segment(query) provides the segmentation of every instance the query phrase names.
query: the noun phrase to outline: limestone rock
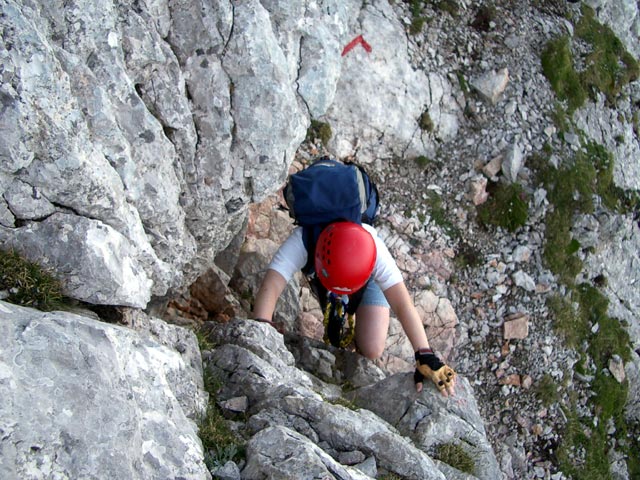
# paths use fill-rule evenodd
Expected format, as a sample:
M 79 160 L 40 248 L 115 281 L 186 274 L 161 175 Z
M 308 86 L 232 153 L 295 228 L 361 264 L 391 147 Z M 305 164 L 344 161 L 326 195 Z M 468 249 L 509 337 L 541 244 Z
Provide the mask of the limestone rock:
M 194 421 L 204 410 L 207 395 L 203 392 L 201 370 L 192 365 L 177 351 L 153 340 L 148 333 L 137 333 L 125 327 L 112 325 L 64 312 L 45 313 L 0 302 L 0 393 L 3 399 L 0 403 L 0 454 L 3 460 L 0 464 L 0 478 L 108 477 L 138 479 L 163 479 L 170 478 L 209 479 L 210 475 L 204 463 L 202 448 Z M 156 329 L 155 335 L 162 335 L 165 342 L 172 343 L 171 339 Z M 188 383 L 195 387 L 186 395 L 185 387 Z M 174 333 L 182 329 L 166 326 Z M 189 339 L 196 343 L 191 333 Z
M 507 151 L 504 156 L 501 168 L 505 178 L 508 182 L 513 183 L 518 182 L 518 175 L 523 165 L 524 157 L 524 153 L 521 146 L 518 142 L 515 142 Z
M 459 377 L 456 387 L 456 395 L 450 398 L 445 397 L 438 393 L 434 386 L 427 383 L 420 395 L 414 392 L 412 375 L 396 374 L 374 385 L 358 389 L 353 395 L 357 404 L 372 411 L 393 425 L 403 434 L 414 439 L 421 449 L 429 451 L 437 445 L 458 441 L 467 448 L 470 455 L 475 461 L 474 475 L 478 478 L 488 480 L 500 477 L 500 469 L 491 445 L 485 437 L 483 421 L 479 413 L 470 384 L 465 378 Z M 379 401 L 384 398 L 384 402 Z
M 307 438 L 293 430 L 282 426 L 274 426 L 262 430 L 252 437 L 247 446 L 247 463 L 242 472 L 243 478 L 338 478 L 346 480 L 365 480 L 370 478 L 357 470 L 340 464 Z
M 360 161 L 366 163 L 378 158 L 389 158 L 395 155 L 412 157 L 432 154 L 436 147 L 428 132 L 416 135 L 419 118 L 427 109 L 435 125 L 434 136 L 444 140 L 452 138 L 458 130 L 458 118 L 460 111 L 452 96 L 453 87 L 447 78 L 438 73 L 425 74 L 412 68 L 407 57 L 406 35 L 403 27 L 387 1 L 377 0 L 363 6 L 357 16 L 358 22 L 350 21 L 346 26 L 344 34 L 339 38 L 342 48 L 360 34 L 371 45 L 370 53 L 361 47 L 355 48 L 341 58 L 335 57 L 332 61 L 341 61 L 340 74 L 336 86 L 334 100 L 321 118 L 330 124 L 334 133 L 329 145 L 331 150 L 340 158 L 357 153 Z
M 142 254 L 137 245 L 132 243 L 117 230 L 99 221 L 64 213 L 57 213 L 40 222 L 33 223 L 15 230 L 0 226 L 0 245 L 5 249 L 13 248 L 31 260 L 36 261 L 60 275 L 64 272 L 63 283 L 65 295 L 95 304 L 114 303 L 125 306 L 145 307 L 151 296 L 152 282 L 140 261 Z
M 609 315 L 620 320 L 625 320 L 628 324 L 627 328 L 633 348 L 640 348 L 640 323 L 637 314 L 632 313 L 640 310 L 640 261 L 637 254 L 640 250 L 640 225 L 629 216 L 616 216 L 602 215 L 599 219 L 599 243 L 593 252 L 588 254 L 585 261 L 587 269 L 593 277 L 603 274 L 607 279 L 607 285 L 603 288 L 609 300 Z
M 492 104 L 496 104 L 500 98 L 507 86 L 509 81 L 509 72 L 507 68 L 504 68 L 497 71 L 490 71 L 483 74 L 478 77 L 471 80 L 471 85 L 479 92 L 482 97 Z
M 340 394 L 311 375 L 297 369 L 284 345 L 282 336 L 267 324 L 250 321 L 236 320 L 224 325 L 210 325 L 211 339 L 219 345 L 206 360 L 207 368 L 226 380 L 218 395 L 220 401 L 232 400 L 241 394 L 246 395 L 250 416 L 247 426 L 252 435 L 247 452 L 247 464 L 242 474 L 248 478 L 284 474 L 284 459 L 288 453 L 293 471 L 302 476 L 310 474 L 304 467 L 317 473 L 327 470 L 336 478 L 360 478 L 349 467 L 335 465 L 333 460 L 357 452 L 374 459 L 378 468 L 412 479 L 445 479 L 427 452 L 430 445 L 425 445 L 422 451 L 402 436 L 412 436 L 416 432 L 398 431 L 387 422 L 398 426 L 397 418 L 387 417 L 385 412 L 405 412 L 416 398 L 411 373 L 400 374 L 382 380 L 370 376 L 368 383 L 353 392 L 353 400 L 371 410 L 346 408 L 342 405 L 326 402 L 325 398 L 339 398 Z M 486 478 L 495 461 L 483 431 L 483 427 L 468 384 L 464 381 L 461 388 L 463 406 L 453 408 L 455 414 L 444 415 L 445 407 L 434 388 L 424 388 L 425 404 L 437 410 L 421 427 L 427 438 L 465 439 L 473 444 L 479 454 L 478 471 Z M 357 354 L 342 353 L 351 356 L 347 362 L 336 357 L 334 368 L 341 369 L 354 364 Z M 318 358 L 300 352 L 293 357 L 300 357 L 309 369 L 321 363 L 304 359 Z M 298 343 L 297 350 L 314 346 L 310 340 Z M 443 433 L 433 436 L 427 429 L 442 429 Z M 465 421 L 456 420 L 454 415 L 460 415 Z
M 527 315 L 520 315 L 516 317 L 518 318 L 508 319 L 504 324 L 504 339 L 507 340 L 515 339 L 518 340 L 523 339 L 527 337 L 529 332 L 529 319 Z

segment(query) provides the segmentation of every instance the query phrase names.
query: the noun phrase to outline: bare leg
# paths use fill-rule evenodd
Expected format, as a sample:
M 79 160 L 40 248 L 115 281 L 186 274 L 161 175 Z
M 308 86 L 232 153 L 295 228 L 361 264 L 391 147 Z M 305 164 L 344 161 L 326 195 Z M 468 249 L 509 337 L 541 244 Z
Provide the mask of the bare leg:
M 376 305 L 360 305 L 356 312 L 356 319 L 355 336 L 357 349 L 362 355 L 372 360 L 381 357 L 385 347 L 389 324 L 389 318 L 390 312 L 388 307 Z

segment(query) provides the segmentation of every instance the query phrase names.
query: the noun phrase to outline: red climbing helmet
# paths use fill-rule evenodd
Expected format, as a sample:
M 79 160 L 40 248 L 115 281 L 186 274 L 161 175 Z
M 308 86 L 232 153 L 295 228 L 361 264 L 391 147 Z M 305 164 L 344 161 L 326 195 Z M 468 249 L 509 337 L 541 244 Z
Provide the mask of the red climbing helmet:
M 360 225 L 355 223 L 342 221 L 330 224 L 321 233 L 316 244 L 315 255 L 315 268 L 318 277 L 324 287 L 337 294 L 352 294 L 364 286 L 372 273 L 376 259 L 376 246 L 372 235 Z

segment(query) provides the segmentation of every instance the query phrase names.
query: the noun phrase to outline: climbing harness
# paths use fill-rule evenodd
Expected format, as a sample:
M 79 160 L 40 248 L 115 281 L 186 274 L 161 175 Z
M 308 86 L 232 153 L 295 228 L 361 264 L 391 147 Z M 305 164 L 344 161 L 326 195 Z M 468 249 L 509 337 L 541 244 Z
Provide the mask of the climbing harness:
M 324 342 L 328 345 L 330 344 L 336 347 L 345 348 L 353 342 L 355 334 L 355 314 L 347 312 L 349 300 L 348 295 L 336 295 L 335 293 L 328 291 L 326 305 L 324 313 Z M 347 322 L 347 327 L 343 334 L 345 319 Z

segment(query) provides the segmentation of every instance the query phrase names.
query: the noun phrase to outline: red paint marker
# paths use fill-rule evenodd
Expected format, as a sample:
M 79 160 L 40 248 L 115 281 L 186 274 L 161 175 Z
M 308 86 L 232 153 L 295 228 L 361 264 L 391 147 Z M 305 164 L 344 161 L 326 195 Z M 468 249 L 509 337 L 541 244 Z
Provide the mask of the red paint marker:
M 342 56 L 344 56 L 356 46 L 360 43 L 367 53 L 369 53 L 372 51 L 372 47 L 364 39 L 362 35 L 359 35 L 350 42 L 344 48 L 342 52 Z

